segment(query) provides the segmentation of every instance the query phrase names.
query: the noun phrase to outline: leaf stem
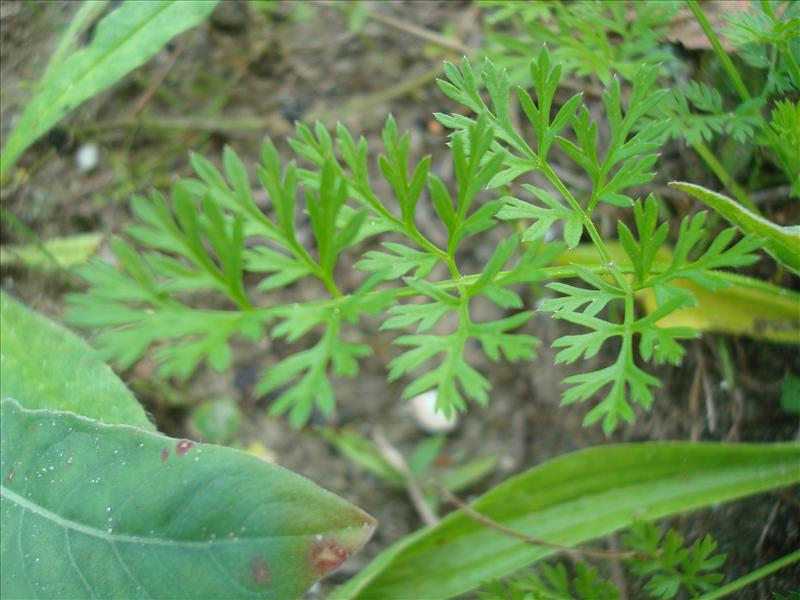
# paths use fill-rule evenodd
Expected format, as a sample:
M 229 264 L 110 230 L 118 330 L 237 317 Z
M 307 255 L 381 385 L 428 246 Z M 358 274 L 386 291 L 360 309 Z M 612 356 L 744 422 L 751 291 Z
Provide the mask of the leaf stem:
M 733 285 L 740 286 L 800 302 L 800 294 L 790 290 L 772 285 L 755 279 L 724 271 L 715 271 L 715 273 Z M 560 265 L 540 269 L 540 279 L 544 281 L 577 277 L 576 269 L 571 265 Z M 364 295 L 364 300 L 375 298 L 381 295 L 385 295 L 397 300 L 415 297 L 419 295 L 418 291 L 410 287 L 400 287 L 388 290 L 371 291 Z M 472 275 L 463 275 L 459 278 L 438 281 L 432 284 L 445 292 L 474 284 L 481 274 Z M 337 306 L 346 302 L 351 299 L 352 295 L 343 295 L 339 298 L 331 299 L 310 301 L 302 304 L 310 306 Z M 583 264 L 583 268 L 595 274 L 601 274 L 609 272 L 606 264 Z M 627 264 L 618 264 L 614 268 L 623 275 L 635 274 L 632 266 Z M 654 263 L 650 270 L 650 274 L 658 274 L 669 268 L 667 264 Z M 512 275 L 514 271 L 500 271 L 492 283 L 502 283 L 504 278 Z M 254 309 L 260 313 L 270 313 L 279 307 L 262 307 Z
M 697 0 L 687 0 L 687 3 L 712 46 L 742 100 L 746 101 L 752 98 L 744 83 L 739 73 L 724 48 L 719 38 L 697 2 Z
M 424 236 L 418 229 L 414 223 L 409 227 L 407 223 L 402 219 L 396 216 L 386 208 L 369 188 L 365 186 L 358 186 L 353 182 L 354 187 L 366 198 L 366 205 L 372 209 L 380 216 L 389 221 L 400 229 L 401 233 L 435 256 L 450 267 L 450 262 L 451 258 L 448 253 L 442 250 Z M 348 179 L 342 167 L 337 161 L 338 166 L 342 175 L 350 184 L 352 180 Z M 460 277 L 456 268 L 454 272 L 451 267 L 451 272 L 456 277 Z
M 760 211 L 756 205 L 741 186 L 736 183 L 731 175 L 719 161 L 707 146 L 702 142 L 694 142 L 691 146 L 712 171 L 722 184 L 729 188 L 731 192 L 741 204 L 753 212 L 760 215 Z
M 547 163 L 540 162 L 540 167 L 541 171 L 552 185 L 558 190 L 574 211 L 582 216 L 583 224 L 591 239 L 600 254 L 603 266 L 611 263 L 610 254 L 604 241 L 597 230 L 590 216 L 582 207 L 558 176 Z

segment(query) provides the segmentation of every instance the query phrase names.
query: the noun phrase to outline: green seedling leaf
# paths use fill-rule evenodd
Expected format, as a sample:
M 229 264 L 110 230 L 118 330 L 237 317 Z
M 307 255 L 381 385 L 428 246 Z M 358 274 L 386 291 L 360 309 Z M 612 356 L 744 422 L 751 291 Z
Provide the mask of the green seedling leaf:
M 60 268 L 68 268 L 86 263 L 93 256 L 101 242 L 103 236 L 97 232 L 67 237 L 50 239 L 39 244 L 11 245 L 0 246 L 0 265 L 20 265 L 30 269 L 49 271 Z
M 669 185 L 686 193 L 706 204 L 744 232 L 753 234 L 765 239 L 764 249 L 780 263 L 800 276 L 800 231 L 797 226 L 793 227 L 781 227 L 748 210 L 729 197 L 691 183 L 672 181 Z
M 2 596 L 50 598 L 297 598 L 318 579 L 336 569 L 367 541 L 376 523 L 368 514 L 299 476 L 242 452 L 220 446 L 197 444 L 122 425 L 108 425 L 70 413 L 25 409 L 12 399 L 2 400 Z
M 205 401 L 197 407 L 192 416 L 192 423 L 205 440 L 216 443 L 224 443 L 233 438 L 239 426 L 241 419 L 241 412 L 237 403 L 227 399 Z
M 27 147 L 83 102 L 108 88 L 134 69 L 145 63 L 176 35 L 202 22 L 216 6 L 216 0 L 200 1 L 170 0 L 139 2 L 129 0 L 98 23 L 90 45 L 75 52 L 60 62 L 55 71 L 46 79 L 28 104 L 17 126 L 10 136 L 0 159 L 0 176 L 3 176 Z
M 781 394 L 780 403 L 782 408 L 788 413 L 800 414 L 800 377 L 794 376 L 788 376 L 784 381 L 781 388 Z
M 436 435 L 424 439 L 417 445 L 408 460 L 408 464 L 410 472 L 418 477 L 422 476 L 431 466 L 444 447 L 446 440 L 445 435 Z
M 639 520 L 651 520 L 800 482 L 800 448 L 795 444 L 727 444 L 669 442 L 611 445 L 592 448 L 556 458 L 504 482 L 477 499 L 471 507 L 495 521 L 522 534 L 573 547 L 629 526 Z M 433 600 L 465 594 L 490 579 L 501 577 L 555 553 L 555 549 L 535 546 L 487 527 L 458 510 L 441 521 L 394 544 L 346 584 L 332 593 L 332 599 L 418 599 Z
M 440 484 L 453 493 L 458 493 L 478 483 L 492 473 L 498 464 L 498 460 L 496 456 L 487 456 L 455 467 L 443 473 L 438 479 Z
M 402 488 L 405 482 L 403 474 L 383 458 L 378 448 L 370 441 L 356 432 L 349 430 L 343 430 L 337 431 L 331 428 L 321 427 L 317 430 L 323 438 L 336 448 L 338 452 L 363 469 L 388 484 Z
M 130 392 L 107 365 L 95 357 L 94 352 L 85 342 L 61 326 L 31 311 L 5 294 L 0 292 L 0 321 L 3 325 L 0 340 L 0 398 L 11 397 L 18 399 L 27 409 L 46 408 L 71 411 L 107 423 L 133 425 L 149 431 L 155 430 L 144 411 Z

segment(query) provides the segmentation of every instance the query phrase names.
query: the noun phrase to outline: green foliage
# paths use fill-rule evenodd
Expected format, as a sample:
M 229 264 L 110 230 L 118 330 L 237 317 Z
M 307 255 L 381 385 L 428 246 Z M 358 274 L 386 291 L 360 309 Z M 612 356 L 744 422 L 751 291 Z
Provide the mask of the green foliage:
M 800 88 L 800 74 L 797 67 L 797 62 L 800 57 L 800 9 L 792 2 L 774 2 L 764 3 L 752 2 L 747 11 L 740 10 L 728 15 L 728 26 L 724 29 L 723 34 L 737 50 L 745 62 L 754 67 L 768 70 L 764 88 L 759 94 L 765 96 Z
M 742 103 L 733 110 L 728 110 L 724 105 L 720 92 L 705 83 L 691 80 L 682 88 L 676 88 L 665 100 L 664 107 L 675 115 L 670 122 L 670 136 L 677 139 L 684 138 L 690 145 L 703 141 L 710 142 L 720 134 L 728 135 L 741 144 L 752 143 L 757 130 L 763 125 L 763 118 L 758 114 L 763 105 L 763 100 L 757 99 Z
M 670 182 L 671 186 L 685 192 L 709 206 L 743 231 L 761 237 L 765 250 L 775 258 L 778 262 L 794 272 L 800 275 L 800 226 L 781 227 L 743 208 L 730 198 L 697 185 L 683 182 Z
M 480 0 L 480 5 L 491 10 L 488 21 L 492 25 L 487 32 L 486 54 L 499 66 L 508 68 L 512 81 L 519 82 L 525 79 L 530 56 L 537 53 L 546 45 L 551 51 L 554 62 L 562 64 L 566 72 L 574 72 L 580 75 L 596 74 L 604 84 L 609 84 L 615 71 L 628 79 L 644 64 L 651 65 L 670 60 L 671 55 L 662 41 L 668 23 L 677 9 L 677 2 L 646 2 L 629 4 L 625 2 L 582 1 L 565 3 L 554 1 L 528 3 L 503 0 Z
M 99 21 L 90 44 L 65 56 L 57 53 L 24 111 L 19 122 L 9 137 L 0 160 L 0 176 L 4 176 L 25 149 L 80 104 L 108 88 L 130 72 L 147 61 L 176 35 L 202 22 L 216 6 L 216 0 L 198 1 L 159 0 L 146 2 L 128 1 Z M 88 12 L 81 9 L 76 16 L 76 22 L 83 23 Z M 71 41 L 79 27 L 71 27 L 64 39 Z M 87 2 L 85 8 L 92 10 L 91 3 Z
M 537 102 L 524 91 L 519 91 L 520 103 L 536 134 L 536 150 L 521 137 L 509 119 L 507 79 L 488 63 L 479 76 L 491 99 L 491 107 L 480 98 L 477 78 L 466 60 L 459 71 L 451 65 L 445 69 L 450 82 L 441 82 L 442 91 L 490 121 L 496 130 L 496 155 L 504 155 L 507 169 L 500 174 L 499 184 L 528 171 L 540 171 L 561 196 L 560 201 L 544 189 L 522 186 L 549 208 L 542 208 L 516 197 L 504 197 L 506 204 L 498 213 L 499 219 L 535 219 L 523 239 L 534 239 L 543 235 L 554 223 L 564 220 L 564 239 L 569 246 L 576 246 L 585 228 L 606 263 L 605 273 L 598 273 L 576 266 L 574 271 L 586 286 L 580 287 L 555 282 L 548 285 L 562 296 L 546 301 L 540 309 L 593 331 L 589 333 L 559 338 L 553 345 L 564 348 L 556 357 L 558 363 L 593 357 L 610 338 L 622 338 L 618 359 L 612 366 L 566 378 L 565 383 L 573 386 L 564 393 L 564 403 L 587 400 L 604 387 L 610 387 L 605 397 L 586 417 L 587 425 L 602 418 L 604 430 L 610 433 L 621 419 L 632 422 L 634 415 L 629 400 L 648 408 L 654 399 L 651 390 L 660 381 L 636 366 L 633 341 L 635 335 L 641 336 L 639 355 L 646 361 L 679 363 L 684 351 L 675 339 L 694 335 L 686 328 L 660 329 L 653 324 L 661 318 L 692 303 L 692 297 L 672 282 L 683 277 L 711 290 L 726 285 L 712 270 L 720 267 L 747 265 L 757 260 L 752 253 L 760 244 L 756 237 L 747 238 L 730 247 L 735 231 L 727 230 L 705 249 L 702 244 L 705 214 L 683 219 L 671 263 L 663 270 L 654 273 L 654 258 L 668 237 L 668 224 L 657 225 L 657 204 L 654 198 L 636 203 L 623 191 L 650 181 L 659 141 L 667 126 L 665 121 L 653 121 L 636 131 L 638 125 L 658 104 L 666 91 L 653 89 L 657 70 L 645 68 L 634 77 L 632 95 L 624 115 L 621 107 L 619 82 L 614 79 L 603 97 L 611 140 L 602 154 L 597 150 L 596 127 L 585 108 L 575 114 L 577 102 L 567 101 L 552 121 L 548 116 L 561 71 L 560 66 L 551 66 L 546 50 L 530 68 Z M 621 221 L 618 232 L 620 241 L 635 271 L 632 282 L 611 262 L 605 243 L 599 238 L 590 216 L 600 202 L 621 206 L 633 206 L 636 235 Z M 580 203 L 541 157 L 549 151 L 553 141 L 588 174 L 594 184 L 590 196 Z M 652 288 L 658 299 L 658 308 L 644 318 L 635 317 L 634 294 Z M 624 305 L 624 322 L 614 323 L 596 316 L 612 301 Z M 447 126 L 463 131 L 475 123 L 466 117 L 441 115 L 440 120 Z M 575 142 L 558 135 L 571 119 Z
M 641 519 L 650 520 L 800 481 L 800 472 L 796 467 L 800 452 L 796 444 L 763 445 L 666 442 L 599 446 L 555 458 L 503 482 L 474 501 L 470 507 L 498 523 L 521 534 L 567 546 L 575 546 L 630 526 Z M 377 598 L 386 599 L 424 598 L 430 600 L 458 596 L 481 586 L 486 581 L 505 576 L 556 553 L 553 548 L 535 545 L 488 527 L 461 511 L 454 511 L 437 523 L 393 544 L 331 596 L 332 600 Z
M 670 117 L 667 133 L 671 138 L 684 140 L 696 147 L 725 134 L 739 144 L 765 148 L 792 185 L 792 195 L 800 195 L 800 147 L 798 143 L 797 108 L 787 99 L 779 97 L 800 88 L 800 7 L 794 2 L 752 2 L 748 10 L 732 12 L 722 33 L 731 44 L 740 60 L 759 72 L 763 85 L 752 93 L 745 87 L 738 69 L 727 56 L 721 58 L 740 97 L 733 99 L 725 95 L 726 84 L 691 80 L 684 84 L 679 80 L 677 68 L 664 48 L 665 29 L 680 4 L 675 2 L 607 2 L 579 1 L 567 3 L 520 3 L 507 0 L 485 0 L 482 5 L 492 9 L 485 53 L 497 64 L 509 68 L 512 81 L 526 83 L 530 80 L 525 70 L 528 58 L 545 45 L 566 74 L 597 76 L 606 86 L 611 84 L 614 72 L 632 83 L 641 64 L 652 65 L 672 91 L 661 99 L 652 118 Z M 724 167 L 711 164 L 698 149 L 711 168 L 727 183 Z
M 623 543 L 626 549 L 636 553 L 635 557 L 626 561 L 631 572 L 640 581 L 645 581 L 644 590 L 651 598 L 674 598 L 682 589 L 693 599 L 703 593 L 716 589 L 723 579 L 723 574 L 714 572 L 724 564 L 726 556 L 713 554 L 718 544 L 709 536 L 697 541 L 689 548 L 685 548 L 683 538 L 673 529 L 669 529 L 664 537 L 654 524 L 647 522 L 636 522 L 623 537 Z M 591 600 L 600 599 L 617 600 L 620 591 L 610 582 L 599 577 L 597 569 L 579 561 L 575 567 L 575 575 L 571 582 L 565 565 L 559 563 L 554 567 L 546 564 L 541 567 L 540 572 L 526 572 L 514 575 L 506 581 L 494 580 L 488 583 L 480 595 L 481 600 Z
M 3 325 L 0 340 L 0 398 L 13 398 L 29 409 L 49 409 L 75 412 L 106 423 L 134 425 L 144 430 L 154 431 L 154 427 L 133 395 L 113 373 L 109 367 L 94 357 L 92 349 L 82 340 L 61 326 L 30 310 L 4 293 L 0 293 L 0 321 Z
M 493 472 L 497 464 L 497 457 L 489 456 L 446 468 L 435 467 L 434 462 L 441 453 L 445 445 L 446 439 L 444 435 L 435 435 L 424 439 L 417 444 L 407 459 L 408 471 L 422 491 L 424 499 L 434 513 L 439 509 L 439 491 L 430 484 L 431 477 L 451 493 L 458 493 L 478 483 Z M 346 430 L 338 431 L 328 428 L 320 428 L 319 433 L 343 455 L 364 470 L 388 485 L 402 489 L 407 486 L 406 475 L 386 459 L 375 444 L 353 431 Z
M 153 344 L 161 374 L 187 378 L 203 359 L 220 371 L 230 366 L 230 339 L 238 335 L 255 341 L 265 334 L 305 346 L 266 370 L 255 391 L 273 395 L 271 414 L 287 414 L 294 427 L 303 425 L 315 409 L 328 416 L 336 409 L 333 378 L 354 376 L 371 347 L 349 341 L 347 328 L 367 314 L 385 314 L 383 330 L 404 330 L 394 341 L 403 351 L 390 362 L 389 380 L 405 380 L 405 397 L 436 390 L 438 411 L 466 410 L 468 400 L 487 404 L 491 382 L 467 360 L 469 346 L 479 347 L 490 361 L 532 359 L 539 340 L 519 331 L 531 317 L 514 286 L 541 280 L 564 246 L 543 241 L 550 230 L 563 227 L 564 243 L 574 248 L 586 234 L 596 248 L 597 263 L 565 273 L 579 278 L 580 286 L 557 282 L 548 286 L 559 295 L 546 301 L 541 309 L 590 331 L 557 339 L 558 362 L 573 362 L 620 342 L 613 365 L 568 378 L 564 402 L 585 401 L 607 388 L 585 423 L 602 419 L 605 432 L 634 417 L 634 405 L 650 407 L 658 381 L 636 362 L 679 363 L 684 351 L 677 340 L 695 335 L 686 327 L 661 328 L 656 322 L 693 303 L 693 295 L 675 282 L 686 279 L 710 291 L 728 285 L 717 269 L 749 265 L 760 242 L 751 236 L 734 243 L 734 229 L 726 230 L 707 246 L 704 213 L 683 220 L 668 264 L 653 260 L 667 249 L 668 225 L 658 223 L 656 198 L 634 202 L 633 190 L 650 181 L 667 122 L 652 116 L 667 92 L 656 88 L 657 68 L 645 66 L 632 76 L 632 93 L 623 106 L 620 81 L 612 77 L 604 96 L 605 120 L 597 124 L 577 94 L 553 111 L 561 70 L 544 50 L 530 66 L 533 94 L 518 89 L 518 102 L 535 135 L 526 137 L 511 118 L 510 78 L 487 60 L 477 74 L 468 61 L 446 65 L 442 91 L 475 114 L 436 115 L 452 132 L 450 147 L 456 186 L 452 190 L 430 172 L 430 157 L 410 162 L 410 140 L 389 117 L 382 133 L 384 152 L 377 165 L 395 198 L 380 198 L 373 189 L 365 139 L 356 140 L 339 124 L 334 136 L 319 123 L 312 129 L 300 123 L 290 145 L 305 166 L 282 164 L 273 142 L 266 142 L 256 174 L 271 202 L 266 212 L 255 203 L 247 169 L 230 147 L 224 152 L 222 172 L 197 154 L 191 158 L 197 178 L 178 181 L 172 188 L 172 208 L 158 193 L 132 201 L 139 223 L 127 230 L 140 249 L 118 239 L 112 245 L 120 268 L 96 260 L 78 272 L 91 286 L 90 293 L 73 296 L 68 318 L 76 324 L 101 330 L 96 339 L 102 355 L 127 368 Z M 465 239 L 498 227 L 498 221 L 526 221 L 526 232 L 501 240 L 482 269 L 471 276 L 460 273 L 460 248 Z M 246 273 L 263 273 L 259 288 L 269 293 L 313 280 L 329 297 L 311 302 L 253 306 L 242 281 Z M 603 204 L 632 209 L 635 233 L 622 222 L 618 231 L 628 265 L 616 265 L 595 226 L 594 213 Z M 593 186 L 585 198 L 574 195 L 547 163 L 550 152 L 561 151 L 587 173 Z M 549 188 L 523 184 L 533 200 L 512 194 L 491 198 L 492 189 L 506 188 L 533 171 L 543 174 Z M 361 252 L 357 267 L 367 274 L 353 289 L 339 289 L 336 266 Z M 185 293 L 206 289 L 227 297 L 228 308 L 190 309 Z M 428 201 L 436 214 L 444 242 L 438 246 L 417 218 L 419 203 Z M 506 314 L 481 322 L 473 321 L 471 303 L 482 296 Z M 639 317 L 633 299 L 645 291 L 654 292 L 656 308 Z M 378 250 L 360 250 L 367 240 L 380 234 L 393 236 Z M 615 303 L 622 309 L 622 321 L 605 317 L 604 308 Z M 300 242 L 299 228 L 310 228 L 311 242 Z M 610 134 L 602 145 L 596 132 L 601 124 Z M 435 279 L 448 271 L 450 280 Z
M 663 536 L 657 527 L 651 523 L 640 522 L 634 525 L 629 534 L 624 535 L 624 541 L 627 547 L 651 557 L 645 558 L 634 558 L 627 562 L 633 574 L 642 579 L 648 578 L 644 589 L 655 598 L 674 598 L 682 588 L 692 597 L 717 587 L 723 579 L 723 574 L 715 572 L 725 563 L 726 554 L 714 554 L 718 544 L 708 535 L 694 542 L 690 549 L 684 547 L 684 539 L 672 528 Z
M 170 438 L 127 425 L 108 425 L 71 413 L 48 410 L 25 410 L 14 399 L 2 399 L 2 523 L 3 597 L 73 598 L 98 597 L 288 598 L 300 596 L 314 581 L 336 568 L 367 540 L 376 523 L 366 514 L 301 477 L 242 452 Z
M 91 597 L 238 597 L 277 598 L 298 597 L 316 580 L 337 568 L 369 538 L 376 524 L 370 516 L 303 478 L 240 451 L 158 435 L 131 393 L 107 366 L 97 360 L 86 344 L 62 328 L 2 295 L 0 314 L 3 323 L 0 421 L 2 428 L 0 524 L 2 528 L 2 597 L 72 598 Z
M 515 576 L 506 581 L 495 580 L 485 585 L 479 596 L 479 600 L 617 600 L 620 592 L 610 581 L 600 578 L 597 569 L 579 561 L 575 568 L 575 576 L 570 580 L 567 570 L 561 562 L 554 567 L 546 564 L 541 566 L 541 573 L 533 572 Z
M 800 377 L 794 376 L 789 376 L 782 382 L 780 403 L 782 408 L 788 413 L 800 414 Z
M 151 350 L 162 377 L 188 378 L 204 360 L 218 372 L 230 368 L 233 338 L 283 340 L 291 349 L 263 373 L 255 392 L 270 396 L 270 410 L 299 428 L 316 412 L 334 414 L 336 378 L 355 376 L 372 349 L 353 335 L 364 315 L 380 315 L 400 351 L 389 364 L 388 380 L 403 380 L 405 397 L 435 390 L 438 409 L 446 414 L 490 401 L 491 383 L 471 359 L 480 349 L 488 360 L 532 360 L 539 341 L 525 330 L 531 318 L 520 284 L 549 281 L 540 310 L 581 330 L 555 339 L 558 364 L 612 354 L 613 364 L 567 378 L 563 402 L 593 402 L 585 424 L 601 421 L 607 434 L 651 404 L 660 381 L 648 372 L 648 363 L 680 363 L 685 352 L 679 340 L 697 335 L 692 327 L 668 324 L 670 318 L 737 279 L 721 270 L 751 265 L 760 246 L 792 265 L 748 219 L 729 219 L 747 235 L 738 240 L 735 228 L 711 232 L 703 212 L 683 219 L 672 237 L 654 196 L 637 200 L 639 189 L 652 181 L 660 147 L 671 133 L 698 145 L 719 132 L 769 148 L 796 185 L 797 105 L 771 98 L 795 84 L 795 18 L 791 9 L 734 19 L 731 35 L 750 64 L 768 70 L 768 84 L 752 99 L 747 92 L 735 108 L 712 86 L 694 83 L 673 95 L 658 84 L 668 55 L 658 44 L 673 5 L 585 2 L 526 4 L 500 5 L 495 22 L 518 16 L 530 40 L 493 36 L 494 62 L 445 64 L 442 92 L 466 109 L 436 116 L 451 132 L 452 186 L 433 174 L 430 157 L 412 158 L 410 139 L 390 116 L 382 131 L 383 155 L 371 166 L 366 141 L 345 129 L 298 124 L 288 164 L 269 140 L 253 172 L 227 147 L 219 167 L 197 154 L 191 160 L 195 176 L 174 183 L 169 201 L 158 193 L 132 200 L 137 223 L 112 244 L 115 264 L 96 260 L 78 271 L 91 289 L 71 297 L 70 322 L 96 330 L 100 355 L 127 369 Z M 4 574 L 3 596 L 58 592 L 104 596 L 147 594 L 168 596 L 176 580 L 193 596 L 297 597 L 312 581 L 335 568 L 367 539 L 374 524 L 368 516 L 300 478 L 234 451 L 167 438 L 129 426 L 106 424 L 51 408 L 113 413 L 117 403 L 136 407 L 133 417 L 106 418 L 152 427 L 118 380 L 97 407 L 78 394 L 112 376 L 64 331 L 51 330 L 70 352 L 55 361 L 60 378 L 68 368 L 79 385 L 45 382 L 51 357 L 26 362 L 28 350 L 44 355 L 39 339 L 26 349 L 19 334 L 3 341 L 3 391 L 21 400 L 3 400 L 3 531 Z M 554 544 L 543 546 L 495 531 L 461 511 L 395 544 L 333 596 L 340 598 L 437 598 L 460 594 L 555 553 L 636 523 L 798 482 L 798 447 L 790 444 L 768 446 L 665 443 L 601 447 L 558 458 L 507 481 L 477 500 L 474 508 L 505 527 Z M 84 99 L 110 85 L 199 15 L 168 11 L 197 11 L 200 4 L 166 2 L 137 10 L 128 2 L 101 23 L 95 40 L 100 50 L 79 51 L 90 73 L 105 61 L 116 69 L 99 84 L 65 91 L 61 75 L 44 78 L 57 91 L 34 98 L 35 128 L 24 114 L 24 144 L 12 136 L 2 169 L 8 168 L 29 143 Z M 645 555 L 630 567 L 659 598 L 708 590 L 722 579 L 712 571 L 724 561 L 708 538 L 687 549 L 674 531 L 662 538 L 652 525 L 635 525 L 628 542 Z M 587 565 L 578 565 L 572 579 L 562 565 L 493 588 L 497 597 L 615 597 L 615 589 Z M 406 485 L 409 477 L 354 433 L 325 434 L 342 453 L 391 485 Z M 237 427 L 238 412 L 231 403 L 212 402 L 195 412 L 194 425 L 208 440 L 225 441 Z M 601 114 L 588 108 L 580 94 L 557 101 L 563 73 L 597 74 L 604 85 Z M 139 26 L 136 63 L 115 59 L 112 26 L 121 14 Z M 495 465 L 487 458 L 440 474 L 440 484 L 454 492 L 476 481 Z M 412 478 L 428 475 L 445 439 L 434 436 L 418 446 L 407 460 Z M 592 183 L 586 193 L 571 190 L 551 166 L 553 152 L 572 162 Z M 485 264 L 465 275 L 464 249 L 479 240 L 494 248 Z M 618 254 L 598 231 L 599 212 L 618 210 Z M 562 266 L 558 257 L 589 245 L 593 261 Z M 29 557 L 5 540 L 27 535 L 36 532 Z M 291 302 L 299 286 L 316 286 L 318 300 Z M 169 26 L 140 28 L 160 10 L 174 17 Z M 160 485 L 143 496 L 130 486 L 159 477 Z M 494 305 L 486 320 L 474 320 L 478 301 Z M 103 491 L 90 496 L 70 493 L 88 481 Z M 67 60 L 60 65 L 73 79 L 90 77 Z M 353 4 L 350 27 L 360 28 L 366 14 Z M 357 281 L 340 275 L 352 263 L 364 274 Z M 19 318 L 30 330 L 46 331 L 22 310 Z M 266 204 L 251 188 L 254 176 L 267 194 Z M 420 220 L 421 206 L 436 215 L 434 224 Z M 760 60 L 760 44 L 778 48 Z M 635 303 L 643 297 L 650 303 L 643 314 Z M 21 310 L 3 298 L 3 312 Z M 530 65 L 531 43 L 542 48 Z M 498 235 L 508 221 L 516 234 Z M 435 494 L 421 481 L 432 506 Z M 177 577 L 163 578 L 165 564 Z M 510 89 L 525 80 L 531 89 Z
M 60 238 L 54 238 L 41 242 L 37 240 L 33 243 L 22 245 L 0 245 L 0 265 L 20 265 L 32 270 L 49 271 L 69 268 L 86 263 L 96 251 L 102 240 L 102 235 L 98 233 L 89 233 Z

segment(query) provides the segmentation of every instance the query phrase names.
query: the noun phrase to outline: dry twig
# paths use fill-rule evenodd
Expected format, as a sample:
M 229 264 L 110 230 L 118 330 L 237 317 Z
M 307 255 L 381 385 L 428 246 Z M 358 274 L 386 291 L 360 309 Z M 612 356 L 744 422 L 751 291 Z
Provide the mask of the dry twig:
M 384 459 L 402 474 L 406 488 L 407 493 L 412 504 L 422 520 L 427 525 L 433 525 L 439 522 L 439 518 L 432 510 L 426 501 L 416 478 L 411 472 L 403 456 L 388 440 L 380 428 L 376 428 L 372 436 L 376 446 Z
M 507 527 L 497 522 L 469 506 L 434 479 L 429 482 L 435 486 L 446 500 L 454 505 L 474 520 L 490 528 L 531 545 L 540 546 L 564 552 L 569 552 L 591 557 L 609 559 L 625 559 L 639 557 L 650 557 L 651 555 L 633 551 L 608 551 L 591 549 L 574 546 L 567 546 L 527 535 Z

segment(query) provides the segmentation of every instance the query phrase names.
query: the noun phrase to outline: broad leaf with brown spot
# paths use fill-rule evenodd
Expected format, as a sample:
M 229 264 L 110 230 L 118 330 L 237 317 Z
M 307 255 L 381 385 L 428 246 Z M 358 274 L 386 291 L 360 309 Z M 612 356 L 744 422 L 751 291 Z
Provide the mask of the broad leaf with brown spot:
M 370 537 L 376 523 L 369 515 L 294 473 L 233 449 L 178 440 L 130 426 L 104 424 L 72 413 L 26 409 L 12 399 L 2 399 L 1 509 L 3 574 L 0 595 L 4 598 L 295 598 L 321 577 L 336 569 Z

